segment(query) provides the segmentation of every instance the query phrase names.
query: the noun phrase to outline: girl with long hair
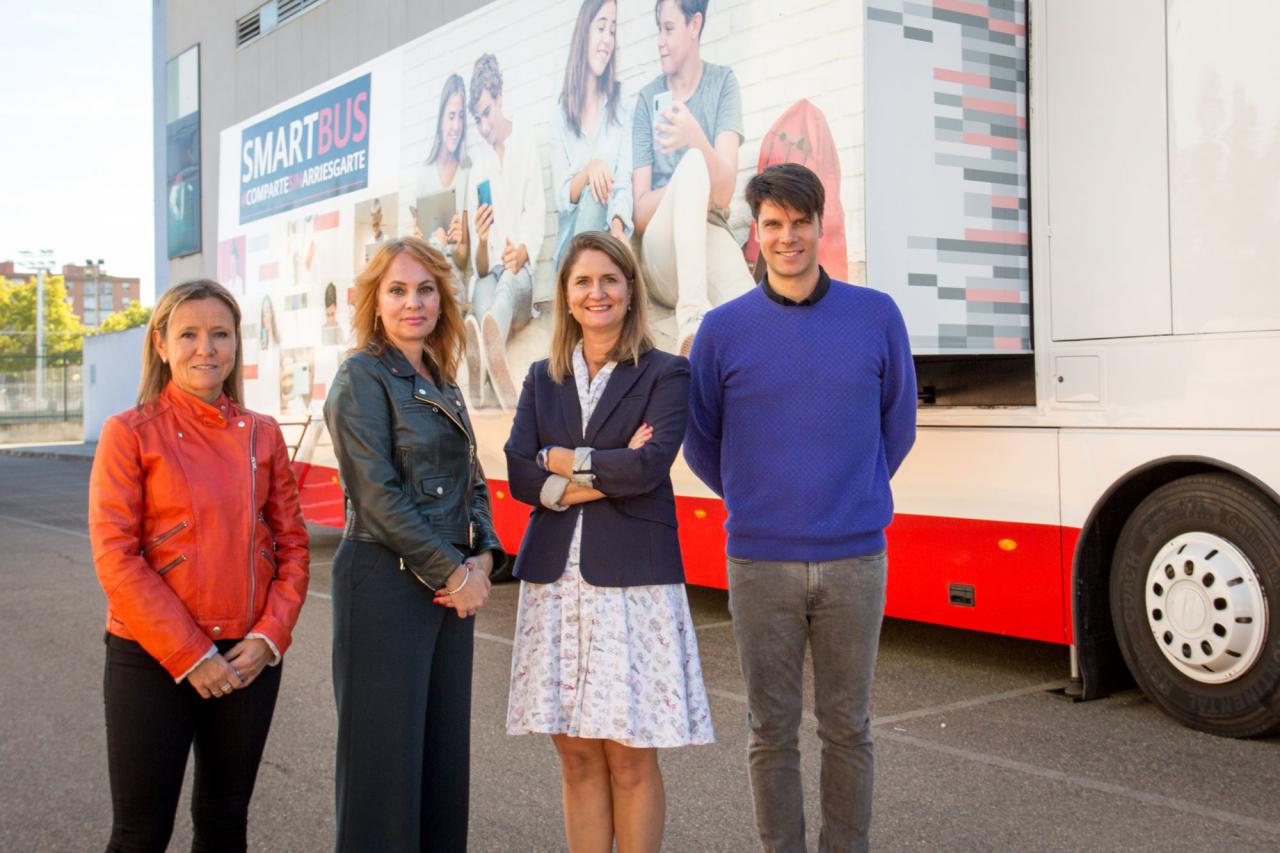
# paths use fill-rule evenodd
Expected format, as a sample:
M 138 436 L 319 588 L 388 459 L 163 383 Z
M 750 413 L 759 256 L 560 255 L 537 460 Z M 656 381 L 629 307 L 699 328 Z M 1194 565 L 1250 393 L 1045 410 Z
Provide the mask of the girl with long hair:
M 608 231 L 624 241 L 632 231 L 632 176 L 631 131 L 622 106 L 621 88 L 618 77 L 617 0 L 583 0 L 573 31 L 562 90 L 548 129 L 555 202 L 560 215 L 555 259 L 557 266 L 568 242 L 578 233 L 595 230 Z
M 470 258 L 470 241 L 464 194 L 470 163 L 466 155 L 466 90 L 463 78 L 454 72 L 446 79 L 441 92 L 432 146 L 427 158 L 420 166 L 414 194 L 408 198 L 408 218 L 413 236 L 420 237 L 446 256 L 453 269 L 455 280 L 460 283 L 467 281 Z M 428 224 L 424 233 L 417 206 L 420 200 L 451 191 L 454 197 L 454 213 L 448 223 Z

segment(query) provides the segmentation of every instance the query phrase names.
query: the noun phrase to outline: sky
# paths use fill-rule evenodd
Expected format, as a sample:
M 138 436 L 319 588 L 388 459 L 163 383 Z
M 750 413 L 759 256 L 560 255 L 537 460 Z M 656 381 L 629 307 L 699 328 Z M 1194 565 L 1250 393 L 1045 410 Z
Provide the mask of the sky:
M 140 277 L 143 302 L 150 303 L 154 286 L 153 165 L 151 0 L 61 0 L 56 4 L 18 0 L 0 0 L 0 26 L 5 45 L 0 64 L 0 260 L 19 260 L 18 250 L 52 249 L 57 266 L 102 258 L 106 273 Z

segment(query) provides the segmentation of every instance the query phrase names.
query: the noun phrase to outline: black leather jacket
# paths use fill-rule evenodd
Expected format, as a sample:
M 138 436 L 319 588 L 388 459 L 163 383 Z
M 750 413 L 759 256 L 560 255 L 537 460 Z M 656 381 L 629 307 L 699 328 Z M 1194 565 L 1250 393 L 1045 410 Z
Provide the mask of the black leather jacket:
M 404 565 L 432 589 L 438 589 L 468 554 L 493 551 L 495 570 L 505 557 L 493 527 L 489 492 L 476 458 L 475 439 L 460 390 L 453 384 L 436 385 L 420 378 L 397 348 L 389 347 L 380 355 L 357 352 L 341 363 L 324 406 L 325 419 L 335 449 L 346 502 L 345 539 L 378 542 L 399 555 Z

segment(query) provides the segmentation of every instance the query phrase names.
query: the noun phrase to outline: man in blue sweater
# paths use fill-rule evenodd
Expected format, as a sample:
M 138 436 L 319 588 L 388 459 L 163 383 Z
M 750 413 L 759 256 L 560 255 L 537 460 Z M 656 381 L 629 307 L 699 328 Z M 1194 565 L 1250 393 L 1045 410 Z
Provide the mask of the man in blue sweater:
M 692 347 L 690 421 L 683 452 L 693 472 L 724 499 L 727 510 L 727 565 L 732 619 L 748 696 L 749 764 L 757 828 L 766 850 L 805 851 L 805 836 L 798 733 L 802 710 L 802 673 L 807 641 L 812 651 L 821 752 L 822 851 L 867 850 L 873 788 L 873 752 L 869 720 L 869 700 L 884 604 L 887 562 L 884 530 L 893 518 L 890 480 L 915 440 L 915 374 L 904 322 L 893 300 L 881 292 L 831 280 L 817 260 L 825 192 L 816 174 L 801 165 L 773 165 L 751 180 L 746 190 L 768 271 L 761 286 L 708 312 Z

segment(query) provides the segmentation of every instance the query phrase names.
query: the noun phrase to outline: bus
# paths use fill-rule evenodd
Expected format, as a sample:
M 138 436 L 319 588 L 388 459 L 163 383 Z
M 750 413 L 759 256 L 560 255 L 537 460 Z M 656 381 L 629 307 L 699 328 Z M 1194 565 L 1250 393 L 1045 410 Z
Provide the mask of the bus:
M 1224 736 L 1256 736 L 1280 728 L 1280 353 L 1280 106 L 1267 85 L 1280 77 L 1280 57 L 1265 41 L 1280 23 L 1280 8 L 1263 0 L 1211 5 L 1190 0 L 871 0 L 713 1 L 693 19 L 697 61 L 728 69 L 718 117 L 738 140 L 738 187 L 731 205 L 708 213 L 708 226 L 728 232 L 750 270 L 758 252 L 740 190 L 753 173 L 776 162 L 804 162 L 821 175 L 829 193 L 820 255 L 833 278 L 890 292 L 903 310 L 911 337 L 920 393 L 918 442 L 896 477 L 886 615 L 1070 646 L 1073 696 L 1088 700 L 1137 684 L 1154 703 L 1181 723 Z M 531 316 L 505 341 L 507 362 L 516 378 L 548 350 L 558 224 L 565 204 L 565 119 L 575 74 L 618 84 L 609 114 L 632 144 L 632 163 L 652 162 L 652 133 L 635 127 L 638 91 L 671 72 L 672 54 L 649 1 L 497 0 L 220 133 L 217 272 L 244 302 L 246 404 L 300 426 L 295 465 L 309 521 L 340 526 L 345 508 L 332 449 L 320 415 L 327 386 L 349 345 L 353 280 L 369 253 L 385 238 L 417 233 L 446 250 L 453 215 L 468 221 L 483 196 L 467 167 L 491 155 L 473 109 L 482 90 L 538 153 L 537 192 L 494 209 L 533 223 Z M 517 551 L 530 510 L 508 494 L 502 448 L 512 419 L 510 392 L 480 366 L 477 386 L 464 385 L 504 547 Z M 678 461 L 673 476 L 688 582 L 724 587 L 724 505 Z M 606 10 L 606 68 L 592 68 L 573 38 L 577 18 Z M 673 306 L 653 305 L 659 347 L 679 348 Z M 468 257 L 457 270 L 463 294 L 478 272 Z

